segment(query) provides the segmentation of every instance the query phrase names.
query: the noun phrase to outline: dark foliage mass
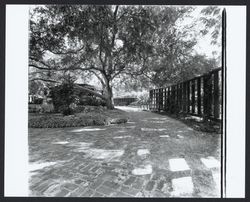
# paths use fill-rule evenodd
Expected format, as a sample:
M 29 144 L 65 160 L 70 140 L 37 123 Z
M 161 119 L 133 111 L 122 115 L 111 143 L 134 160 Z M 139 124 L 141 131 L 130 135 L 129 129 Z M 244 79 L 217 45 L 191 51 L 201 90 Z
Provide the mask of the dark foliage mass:
M 73 81 L 69 80 L 67 81 L 63 81 L 65 82 L 60 85 L 56 86 L 52 88 L 51 89 L 51 96 L 55 109 L 56 112 L 61 112 L 65 115 L 68 115 L 73 114 L 73 110 L 71 106 L 72 104 L 76 102 L 77 98 L 76 100 L 77 96 L 75 94 Z

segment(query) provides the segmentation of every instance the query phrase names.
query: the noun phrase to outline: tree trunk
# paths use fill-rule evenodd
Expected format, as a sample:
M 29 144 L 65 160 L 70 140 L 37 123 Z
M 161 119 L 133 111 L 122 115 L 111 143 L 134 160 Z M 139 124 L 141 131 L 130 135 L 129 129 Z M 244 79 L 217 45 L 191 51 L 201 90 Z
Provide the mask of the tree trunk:
M 110 109 L 114 109 L 113 97 L 112 86 L 111 88 L 109 81 L 106 86 L 106 100 L 107 108 Z

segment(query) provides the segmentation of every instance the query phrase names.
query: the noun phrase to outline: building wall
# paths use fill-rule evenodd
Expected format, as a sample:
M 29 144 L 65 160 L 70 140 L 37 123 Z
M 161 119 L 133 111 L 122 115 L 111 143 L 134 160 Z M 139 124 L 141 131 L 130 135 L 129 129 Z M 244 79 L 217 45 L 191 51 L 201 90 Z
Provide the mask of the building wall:
M 130 104 L 131 103 L 136 101 L 138 99 L 136 98 L 114 98 L 114 105 L 125 106 Z

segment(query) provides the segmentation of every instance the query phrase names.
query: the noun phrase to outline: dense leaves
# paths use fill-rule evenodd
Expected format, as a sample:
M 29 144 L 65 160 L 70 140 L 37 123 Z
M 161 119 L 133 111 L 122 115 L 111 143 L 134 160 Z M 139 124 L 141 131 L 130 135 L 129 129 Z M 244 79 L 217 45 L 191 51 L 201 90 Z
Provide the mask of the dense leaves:
M 73 114 L 73 110 L 71 106 L 71 105 L 77 101 L 74 89 L 74 84 L 72 80 L 69 79 L 65 81 L 60 85 L 53 87 L 50 92 L 54 106 L 56 111 L 61 112 L 65 115 L 68 115 Z
M 204 35 L 205 35 L 210 32 L 211 34 L 212 39 L 211 42 L 213 44 L 218 44 L 218 39 L 221 33 L 221 9 L 218 7 L 214 6 L 210 6 L 205 8 L 201 10 L 202 17 L 201 15 L 200 20 L 204 23 L 204 27 L 201 29 L 201 33 Z
M 113 86 L 121 84 L 124 81 L 131 81 L 128 85 L 134 88 L 143 87 L 148 87 L 154 85 L 167 85 L 191 77 L 189 76 L 205 70 L 207 64 L 214 63 L 201 56 L 193 55 L 193 48 L 197 42 L 196 37 L 190 33 L 190 27 L 180 28 L 177 26 L 194 10 L 192 7 L 156 6 L 116 6 L 106 5 L 102 6 L 98 5 L 49 5 L 45 6 L 39 6 L 31 10 L 30 29 L 30 58 L 29 66 L 34 70 L 30 70 L 32 79 L 40 79 L 54 83 L 62 82 L 63 75 L 69 72 L 79 78 L 85 77 L 90 78 L 95 77 L 101 85 L 103 90 L 103 94 L 95 94 L 105 101 L 108 108 L 113 109 Z M 217 26 L 219 13 L 218 8 L 214 7 L 201 11 L 205 15 L 212 15 L 216 17 L 200 19 L 204 21 L 205 27 L 201 32 L 205 32 Z M 217 27 L 213 33 L 215 39 L 218 30 Z

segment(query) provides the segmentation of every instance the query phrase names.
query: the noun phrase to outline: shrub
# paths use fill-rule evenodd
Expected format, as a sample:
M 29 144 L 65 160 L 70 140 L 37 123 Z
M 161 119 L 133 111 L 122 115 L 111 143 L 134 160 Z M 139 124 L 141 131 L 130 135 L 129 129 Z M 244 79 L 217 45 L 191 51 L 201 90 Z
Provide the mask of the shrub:
M 115 109 L 116 110 L 108 110 L 103 107 L 99 107 L 91 106 L 86 108 L 90 109 L 91 107 L 91 111 L 87 112 L 80 113 L 76 113 L 75 115 L 64 116 L 60 114 L 31 114 L 29 115 L 29 119 L 28 126 L 31 128 L 55 128 L 72 127 L 87 126 L 102 125 L 106 125 L 112 123 L 125 123 L 128 119 L 125 112 L 124 111 Z
M 31 113 L 38 113 L 42 111 L 42 109 L 41 105 L 37 104 L 28 104 L 28 112 Z
M 73 114 L 73 110 L 71 107 L 74 102 L 76 102 L 77 98 L 77 97 L 74 92 L 74 85 L 72 80 L 69 79 L 66 81 L 61 85 L 51 88 L 51 96 L 54 106 L 56 112 L 60 112 L 64 115 L 68 115 Z
M 43 115 L 41 116 L 34 116 L 29 118 L 29 122 L 28 124 L 30 128 L 56 128 L 71 127 L 82 126 L 101 125 L 105 125 L 106 123 L 106 121 L 104 117 L 96 115 L 91 115 L 73 116 L 75 115 L 67 116 L 59 116 L 47 115 Z
M 33 104 L 42 104 L 43 102 L 43 98 L 35 98 L 33 102 Z
M 54 111 L 54 107 L 53 104 L 45 103 L 44 102 L 41 106 L 41 111 L 45 113 L 52 113 Z
M 95 105 L 96 99 L 92 96 L 81 96 L 79 100 L 79 105 Z

